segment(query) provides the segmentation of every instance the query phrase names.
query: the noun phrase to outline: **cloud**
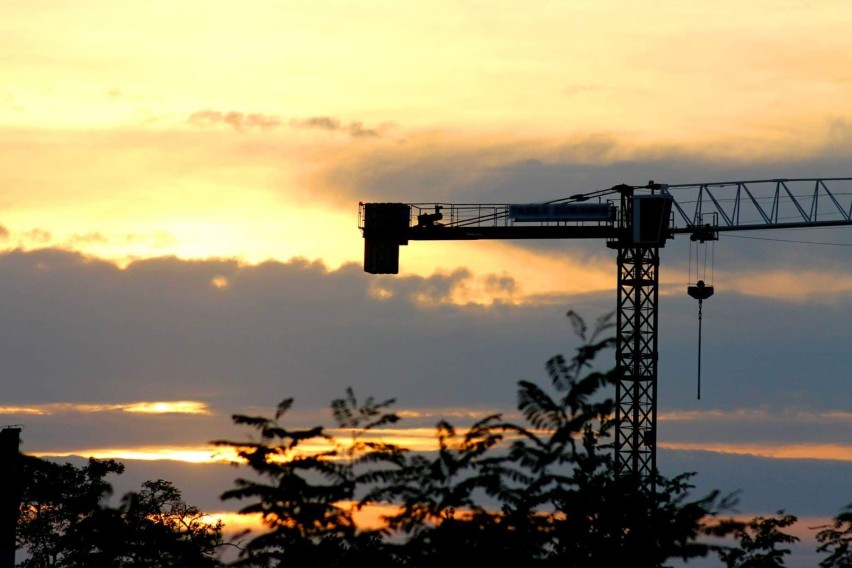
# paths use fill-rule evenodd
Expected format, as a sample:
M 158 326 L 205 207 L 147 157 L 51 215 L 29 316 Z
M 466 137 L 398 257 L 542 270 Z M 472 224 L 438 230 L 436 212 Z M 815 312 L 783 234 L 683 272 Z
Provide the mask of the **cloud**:
M 568 306 L 592 318 L 615 309 L 612 290 L 553 298 L 547 303 L 477 305 L 449 301 L 471 284 L 471 273 L 461 270 L 430 276 L 369 276 L 354 264 L 332 271 L 320 264 L 298 261 L 247 265 L 231 260 L 188 261 L 166 258 L 132 262 L 123 270 L 113 264 L 49 248 L 34 252 L 12 251 L 0 255 L 0 305 L 7 324 L 0 336 L 9 384 L 16 385 L 6 405 L 83 400 L 114 404 L 114 400 L 233 400 L 234 406 L 295 394 L 319 409 L 350 384 L 378 396 L 411 394 L 422 407 L 442 398 L 442 388 L 482 405 L 511 404 L 515 379 L 537 375 L 545 359 L 570 345 L 570 329 L 562 315 Z M 705 404 L 721 410 L 743 407 L 744 394 L 719 404 L 721 395 L 760 393 L 764 404 L 781 403 L 819 378 L 820 389 L 810 388 L 805 398 L 817 411 L 842 411 L 844 338 L 848 323 L 836 303 L 790 305 L 723 291 L 704 305 Z M 694 377 L 696 304 L 684 293 L 660 300 L 662 372 L 673 377 Z M 694 380 L 665 381 L 666 394 L 684 402 L 694 400 Z M 484 280 L 505 288 L 512 286 L 498 274 Z M 401 372 L 410 378 L 390 386 L 389 379 Z M 495 374 L 505 377 L 497 389 L 491 377 Z
M 318 129 L 333 132 L 344 132 L 355 138 L 376 138 L 382 136 L 384 131 L 391 127 L 388 123 L 376 128 L 367 128 L 361 121 L 355 121 L 348 123 L 343 123 L 338 119 L 326 116 L 318 116 L 305 119 L 291 119 L 290 124 L 293 128 L 302 129 Z
M 68 244 L 72 246 L 96 244 L 106 244 L 109 242 L 107 238 L 103 233 L 97 232 L 89 232 L 87 233 L 71 235 L 68 240 Z
M 370 128 L 365 128 L 363 123 L 355 121 L 349 124 L 348 128 L 348 132 L 354 137 L 359 138 L 364 138 L 377 137 L 381 135 L 378 130 Z
M 510 293 L 510 294 L 516 290 L 517 286 L 515 279 L 507 275 L 499 275 L 491 274 L 486 277 L 485 285 L 487 291 L 492 293 L 503 292 Z
M 205 447 L 144 446 L 127 448 L 76 448 L 38 452 L 27 452 L 35 457 L 66 458 L 73 456 L 77 456 L 102 460 L 111 459 L 119 460 L 156 461 L 167 460 L 198 464 L 205 463 L 232 463 L 240 459 L 234 451 L 222 450 L 209 446 Z
M 208 110 L 198 111 L 189 116 L 188 122 L 193 126 L 210 128 L 222 124 L 230 126 L 237 131 L 242 132 L 254 130 L 267 131 L 280 127 L 282 123 L 280 119 L 276 116 L 259 113 L 246 113 L 234 111 L 225 112 L 212 110 Z
M 24 239 L 37 245 L 44 245 L 48 243 L 52 240 L 52 236 L 50 232 L 46 230 L 37 228 L 24 232 L 22 235 Z
M 661 448 L 676 450 L 696 450 L 732 454 L 748 455 L 762 457 L 788 459 L 803 459 L 834 460 L 852 462 L 852 446 L 835 444 L 774 444 L 770 445 L 746 444 L 718 444 L 665 442 L 660 444 Z
M 279 128 L 284 124 L 284 120 L 278 116 L 260 113 L 247 113 L 236 111 L 230 111 L 226 112 L 208 109 L 192 113 L 187 120 L 190 125 L 197 128 L 213 128 L 220 125 L 226 125 L 239 132 L 258 131 L 269 131 Z M 388 122 L 374 128 L 367 127 L 360 121 L 344 122 L 336 118 L 325 116 L 317 116 L 303 119 L 294 118 L 289 121 L 290 127 L 296 129 L 313 129 L 345 133 L 354 138 L 377 138 L 392 127 Z
M 297 127 L 308 128 L 315 128 L 327 130 L 338 130 L 341 126 L 339 120 L 328 117 L 315 117 L 313 118 L 306 119 L 299 121 L 291 121 L 291 124 Z
M 773 413 L 764 408 L 755 409 L 751 408 L 741 408 L 729 410 L 697 410 L 664 412 L 659 414 L 659 420 L 669 422 L 689 422 L 710 420 L 725 421 L 738 421 L 742 422 L 776 420 L 782 420 L 790 422 L 825 422 L 852 423 L 852 412 L 838 411 L 817 412 L 798 409 L 791 409 Z

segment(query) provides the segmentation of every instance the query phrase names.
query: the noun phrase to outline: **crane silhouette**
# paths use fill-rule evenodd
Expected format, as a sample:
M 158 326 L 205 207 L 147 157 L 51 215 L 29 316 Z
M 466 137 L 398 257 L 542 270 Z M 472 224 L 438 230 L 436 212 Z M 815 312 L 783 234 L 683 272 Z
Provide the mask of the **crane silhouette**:
M 796 178 L 704 183 L 623 185 L 540 203 L 512 204 L 392 203 L 360 203 L 358 220 L 365 242 L 364 271 L 375 274 L 397 274 L 399 270 L 399 247 L 413 241 L 499 239 L 600 239 L 617 252 L 616 364 L 622 372 L 616 384 L 614 458 L 617 476 L 635 476 L 642 484 L 652 484 L 656 468 L 658 345 L 658 315 L 660 248 L 677 235 L 688 235 L 693 242 L 716 241 L 723 232 L 844 226 L 852 225 L 852 178 Z M 713 287 L 700 282 L 688 287 L 688 293 L 701 303 L 713 294 Z

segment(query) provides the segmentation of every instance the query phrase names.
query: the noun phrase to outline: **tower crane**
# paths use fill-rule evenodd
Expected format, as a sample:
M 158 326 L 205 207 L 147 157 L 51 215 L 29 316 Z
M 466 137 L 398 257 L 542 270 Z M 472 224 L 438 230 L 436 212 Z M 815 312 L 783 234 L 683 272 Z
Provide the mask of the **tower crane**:
M 656 472 L 658 345 L 658 312 L 660 249 L 677 235 L 687 235 L 696 242 L 716 241 L 723 232 L 846 226 L 852 225 L 852 178 L 798 178 L 705 183 L 622 185 L 545 202 L 513 204 L 389 203 L 360 203 L 358 223 L 364 238 L 364 271 L 374 274 L 397 274 L 399 270 L 399 246 L 414 241 L 501 239 L 600 239 L 617 252 L 616 365 L 623 371 L 616 385 L 614 455 L 615 471 L 618 476 L 634 476 L 646 485 Z M 702 281 L 688 289 L 689 294 L 701 302 L 714 291 Z

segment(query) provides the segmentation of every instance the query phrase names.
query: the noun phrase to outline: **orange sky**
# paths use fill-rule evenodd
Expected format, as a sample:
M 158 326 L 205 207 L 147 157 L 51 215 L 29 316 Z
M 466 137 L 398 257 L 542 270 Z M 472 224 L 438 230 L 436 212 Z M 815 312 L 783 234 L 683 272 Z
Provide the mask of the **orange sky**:
M 548 2 L 532 8 L 518 1 L 416 2 L 260 2 L 247 5 L 157 1 L 131 5 L 99 0 L 82 4 L 28 2 L 0 7 L 0 52 L 5 53 L 0 75 L 0 201 L 8 246 L 60 246 L 125 262 L 129 259 L 174 254 L 184 258 L 235 257 L 248 262 L 304 256 L 335 266 L 361 258 L 361 242 L 356 226 L 356 201 L 372 199 L 368 172 L 392 173 L 403 168 L 454 163 L 452 180 L 414 180 L 402 197 L 424 201 L 480 177 L 484 168 L 531 157 L 599 164 L 669 152 L 731 159 L 815 155 L 835 141 L 852 111 L 848 73 L 852 42 L 845 39 L 852 9 L 838 2 L 720 2 L 701 4 L 666 1 L 647 6 L 615 1 Z M 455 270 L 462 263 L 438 259 L 461 258 L 479 281 L 455 300 L 482 300 L 485 275 L 505 271 L 519 283 L 512 301 L 542 293 L 602 290 L 612 285 L 611 260 L 519 251 L 507 243 L 455 244 L 405 249 L 403 270 L 419 274 Z M 827 271 L 814 276 L 849 291 L 852 283 Z M 815 288 L 776 286 L 772 291 L 800 296 Z M 554 187 L 550 198 L 593 189 Z

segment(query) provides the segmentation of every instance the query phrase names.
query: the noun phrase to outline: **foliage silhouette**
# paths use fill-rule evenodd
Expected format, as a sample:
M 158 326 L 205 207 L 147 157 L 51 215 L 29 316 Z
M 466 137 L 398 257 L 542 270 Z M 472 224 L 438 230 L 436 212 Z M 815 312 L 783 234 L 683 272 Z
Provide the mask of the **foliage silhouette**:
M 768 517 L 758 516 L 746 522 L 730 519 L 724 520 L 710 529 L 711 534 L 716 534 L 720 536 L 732 536 L 739 542 L 739 546 L 719 550 L 719 556 L 728 568 L 750 568 L 777 567 L 784 566 L 784 557 L 790 554 L 791 550 L 787 548 L 778 548 L 779 545 L 797 542 L 799 538 L 781 531 L 797 522 L 797 517 L 778 511 L 777 515 Z
M 183 501 L 180 491 L 167 481 L 161 480 L 144 482 L 140 492 L 126 494 L 117 508 L 104 505 L 104 500 L 112 494 L 112 487 L 105 479 L 108 474 L 121 474 L 125 466 L 113 460 L 90 460 L 82 467 L 25 457 L 26 480 L 18 527 L 18 546 L 29 556 L 18 565 L 24 568 L 142 567 L 173 568 L 191 566 L 201 568 L 221 566 L 215 555 L 216 549 L 222 545 L 222 524 L 205 522 L 203 513 Z
M 518 386 L 518 407 L 526 423 L 517 425 L 496 414 L 482 418 L 462 433 L 446 420 L 436 424 L 436 451 L 416 453 L 377 440 L 383 426 L 396 423 L 399 417 L 388 410 L 394 400 L 358 402 L 351 389 L 331 406 L 337 429 L 350 433 L 348 442 L 341 442 L 322 427 L 290 431 L 278 422 L 292 406 L 292 399 L 283 400 L 273 418 L 236 415 L 233 422 L 253 428 L 260 438 L 247 442 L 220 440 L 214 443 L 234 447 L 258 476 L 254 479 L 240 478 L 222 498 L 250 500 L 241 513 L 260 513 L 269 532 L 256 536 L 247 545 L 238 564 L 245 566 L 334 566 L 369 561 L 375 565 L 418 567 L 476 563 L 575 566 L 632 564 L 662 567 L 668 558 L 695 558 L 720 549 L 702 542 L 705 521 L 733 503 L 716 492 L 698 499 L 690 499 L 689 475 L 657 480 L 654 494 L 632 479 L 615 477 L 606 440 L 610 437 L 613 402 L 600 392 L 617 379 L 620 370 L 598 371 L 592 366 L 596 356 L 615 342 L 604 334 L 613 327 L 612 315 L 600 318 L 591 330 L 580 316 L 570 311 L 567 316 L 583 343 L 570 361 L 559 355 L 547 362 L 548 388 L 523 380 Z M 352 511 L 373 503 L 393 507 L 382 530 L 359 530 L 353 522 Z M 308 446 L 322 441 L 324 449 Z
M 394 422 L 399 418 L 385 410 L 393 401 L 375 402 L 371 399 L 359 406 L 350 389 L 346 398 L 334 401 L 332 407 L 339 427 L 351 430 L 351 442 L 347 445 L 339 442 L 321 427 L 293 430 L 278 424 L 292 406 L 293 399 L 285 399 L 278 406 L 273 419 L 241 415 L 232 416 L 235 423 L 249 426 L 258 432 L 259 440 L 251 442 L 215 441 L 216 445 L 234 447 L 260 479 L 237 478 L 235 488 L 223 493 L 222 499 L 249 499 L 254 500 L 239 511 L 245 514 L 259 514 L 270 531 L 247 542 L 235 566 L 341 566 L 357 559 L 375 566 L 390 565 L 390 557 L 377 534 L 356 530 L 352 517 L 356 485 L 366 482 L 358 475 L 363 464 L 369 464 L 379 455 L 392 455 L 398 450 L 388 445 L 376 445 L 361 438 L 372 429 Z M 319 450 L 303 449 L 310 443 L 323 445 Z
M 820 544 L 817 548 L 817 552 L 830 552 L 829 556 L 821 561 L 819 565 L 822 568 L 842 568 L 852 566 L 852 503 L 849 503 L 833 520 L 832 525 L 815 527 L 821 529 L 816 536 L 817 540 Z

